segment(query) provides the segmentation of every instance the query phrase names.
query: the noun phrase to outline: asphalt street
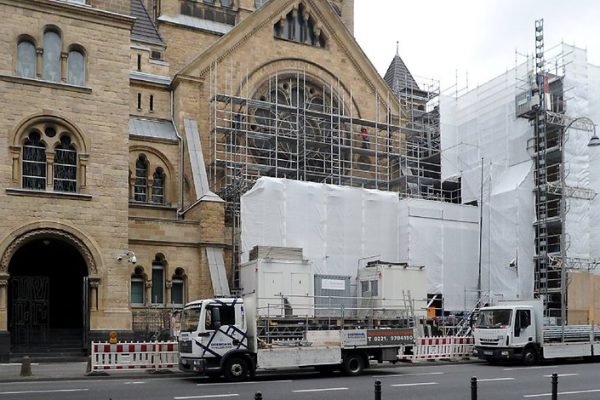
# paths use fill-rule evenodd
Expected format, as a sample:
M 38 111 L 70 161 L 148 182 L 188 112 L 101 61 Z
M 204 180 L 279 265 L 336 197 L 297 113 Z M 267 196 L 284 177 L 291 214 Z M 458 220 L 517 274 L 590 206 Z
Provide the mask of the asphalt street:
M 470 378 L 475 375 L 478 379 L 478 396 L 479 400 L 551 399 L 551 374 L 556 371 L 559 375 L 559 398 L 574 400 L 600 399 L 600 363 L 566 363 L 527 367 L 515 365 L 494 366 L 478 363 L 456 364 L 429 363 L 421 365 L 403 365 L 391 368 L 371 368 L 366 374 L 356 377 L 346 377 L 335 373 L 327 377 L 311 371 L 296 371 L 287 373 L 263 374 L 247 382 L 233 383 L 185 375 L 122 377 L 115 376 L 90 378 L 83 380 L 62 380 L 7 382 L 0 383 L 0 400 L 18 399 L 23 400 L 53 399 L 60 400 L 101 400 L 143 399 L 147 400 L 238 399 L 254 399 L 255 392 L 261 392 L 264 400 L 276 399 L 295 400 L 309 399 L 313 400 L 367 400 L 374 399 L 374 381 L 381 381 L 382 399 L 407 400 L 461 400 L 470 399 Z

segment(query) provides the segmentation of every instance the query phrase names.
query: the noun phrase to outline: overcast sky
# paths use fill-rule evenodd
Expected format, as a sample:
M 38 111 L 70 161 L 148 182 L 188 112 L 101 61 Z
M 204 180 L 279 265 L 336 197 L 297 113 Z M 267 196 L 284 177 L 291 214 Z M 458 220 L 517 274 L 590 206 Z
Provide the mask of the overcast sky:
M 455 85 L 458 70 L 458 86 L 464 89 L 468 72 L 468 86 L 472 88 L 515 66 L 515 52 L 533 54 L 535 38 L 534 33 L 535 20 L 543 17 L 546 50 L 562 41 L 588 50 L 588 61 L 600 66 L 600 0 L 478 0 L 355 0 L 355 37 L 380 74 L 384 74 L 396 53 L 396 42 L 399 41 L 399 54 L 413 75 L 420 78 L 432 78 L 441 81 L 442 90 Z

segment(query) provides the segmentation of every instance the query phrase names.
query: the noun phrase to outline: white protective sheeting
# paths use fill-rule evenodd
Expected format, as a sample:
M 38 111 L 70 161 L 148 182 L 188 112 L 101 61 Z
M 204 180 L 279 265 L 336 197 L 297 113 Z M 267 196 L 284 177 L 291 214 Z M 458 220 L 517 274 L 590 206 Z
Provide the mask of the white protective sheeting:
M 462 199 L 464 203 L 483 200 L 482 281 L 482 289 L 495 298 L 530 298 L 533 294 L 535 238 L 535 204 L 532 160 L 528 151 L 534 132 L 528 121 L 515 118 L 515 96 L 524 90 L 523 84 L 528 68 L 523 64 L 456 98 L 445 96 L 440 98 L 442 150 L 442 174 L 445 179 L 458 176 L 462 178 Z M 600 257 L 600 200 L 597 195 L 592 201 L 574 193 L 581 192 L 591 193 L 600 190 L 600 159 L 600 149 L 586 147 L 592 133 L 571 128 L 564 143 L 565 183 L 573 189 L 567 199 L 565 220 L 566 250 L 569 257 L 594 258 Z M 587 63 L 586 51 L 571 46 L 563 45 L 557 48 L 563 59 L 558 64 L 564 65 L 564 89 L 568 115 L 571 119 L 584 116 L 600 123 L 600 68 Z M 483 186 L 481 180 L 483 158 Z
M 255 245 L 293 247 L 303 248 L 303 256 L 312 262 L 316 274 L 349 275 L 355 280 L 359 266 L 363 267 L 368 260 L 378 259 L 390 262 L 406 262 L 410 265 L 426 266 L 428 293 L 442 293 L 446 299 L 445 307 L 450 310 L 463 310 L 471 306 L 464 295 L 475 290 L 476 279 L 472 278 L 477 268 L 478 234 L 477 207 L 413 199 L 399 200 L 398 193 L 263 177 L 241 198 L 242 242 L 242 263 L 248 260 L 250 251 Z
M 533 172 L 531 158 L 527 151 L 527 140 L 534 135 L 528 121 L 515 117 L 515 98 L 519 91 L 515 77 L 517 72 L 524 75 L 527 68 L 523 65 L 496 78 L 457 98 L 442 96 L 440 100 L 442 149 L 442 177 L 461 177 L 461 193 L 463 203 L 475 202 L 483 205 L 481 210 L 482 226 L 481 257 L 481 290 L 494 298 L 531 298 L 533 290 L 534 211 L 533 194 Z M 479 267 L 475 279 L 479 275 Z

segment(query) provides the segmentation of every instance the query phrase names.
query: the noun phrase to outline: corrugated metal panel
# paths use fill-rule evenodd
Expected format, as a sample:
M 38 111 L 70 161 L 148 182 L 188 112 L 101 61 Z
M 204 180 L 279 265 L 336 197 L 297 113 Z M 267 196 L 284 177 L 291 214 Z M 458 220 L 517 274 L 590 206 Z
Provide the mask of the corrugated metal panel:
M 215 296 L 230 296 L 230 293 L 225 268 L 223 254 L 223 249 L 212 247 L 206 247 L 206 253 L 209 265 L 209 269 L 214 293 Z
M 318 317 L 342 317 L 342 311 L 345 318 L 353 316 L 355 306 L 351 288 L 350 276 L 340 275 L 323 275 L 315 274 L 314 279 L 315 307 L 315 315 Z
M 178 141 L 175 129 L 171 121 L 143 119 L 133 117 L 129 119 L 129 134 L 135 136 L 173 141 L 175 144 Z

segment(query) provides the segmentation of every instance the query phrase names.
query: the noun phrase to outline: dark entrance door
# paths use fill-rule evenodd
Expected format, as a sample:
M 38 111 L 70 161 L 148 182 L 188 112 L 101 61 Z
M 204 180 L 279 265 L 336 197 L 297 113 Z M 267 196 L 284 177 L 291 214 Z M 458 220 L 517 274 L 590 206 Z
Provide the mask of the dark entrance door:
M 85 332 L 89 316 L 86 297 L 87 291 L 83 286 L 86 282 L 87 268 L 85 262 L 76 248 L 64 241 L 53 238 L 43 238 L 31 242 L 21 247 L 12 258 L 9 266 L 8 303 L 9 330 L 11 339 L 11 352 L 16 353 L 27 353 L 70 354 L 83 353 Z

